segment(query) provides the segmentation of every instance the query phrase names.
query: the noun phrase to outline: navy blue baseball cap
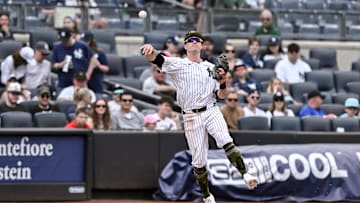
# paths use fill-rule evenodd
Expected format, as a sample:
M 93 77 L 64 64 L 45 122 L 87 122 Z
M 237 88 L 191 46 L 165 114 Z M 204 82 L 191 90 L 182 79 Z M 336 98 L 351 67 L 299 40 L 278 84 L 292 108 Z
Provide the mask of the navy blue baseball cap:
M 94 35 L 91 31 L 87 31 L 81 34 L 81 40 L 85 41 L 86 42 L 87 42 L 94 39 Z
M 176 45 L 180 44 L 179 43 L 179 37 L 177 36 L 169 36 L 166 41 L 168 43 L 172 43 Z

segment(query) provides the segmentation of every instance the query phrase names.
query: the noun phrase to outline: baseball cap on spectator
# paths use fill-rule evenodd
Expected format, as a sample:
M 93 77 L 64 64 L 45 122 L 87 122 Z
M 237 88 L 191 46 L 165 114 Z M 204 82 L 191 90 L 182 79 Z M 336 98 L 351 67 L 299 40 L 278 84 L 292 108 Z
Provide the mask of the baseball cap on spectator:
M 35 44 L 34 49 L 35 49 L 39 51 L 44 55 L 46 55 L 50 54 L 49 46 L 46 42 L 42 41 L 39 41 Z
M 88 31 L 87 31 L 81 34 L 81 40 L 87 42 L 94 39 L 94 34 L 92 32 Z
M 144 118 L 144 124 L 156 124 L 154 123 L 158 122 L 158 120 L 154 115 L 148 114 L 150 115 L 146 115 Z
M 273 96 L 273 101 L 284 101 L 284 94 L 281 92 L 276 92 Z
M 315 97 L 319 97 L 323 100 L 324 100 L 326 96 L 321 94 L 318 90 L 314 90 L 309 93 L 308 94 L 308 100 Z
M 346 98 L 345 105 L 346 108 L 351 107 L 359 108 L 359 103 L 358 99 L 354 98 L 348 98 L 347 100 Z
M 237 64 L 235 64 L 234 69 L 235 73 L 237 70 L 242 70 L 247 68 L 245 64 L 241 63 Z
M 87 80 L 86 75 L 83 71 L 78 71 L 80 72 L 77 72 L 73 74 L 73 78 L 76 79 L 76 80 L 81 82 Z
M 124 89 L 115 89 L 112 93 L 112 94 L 117 95 L 123 94 L 124 93 Z
M 32 65 L 36 65 L 36 61 L 34 57 L 34 50 L 32 48 L 28 47 L 25 47 L 21 48 L 19 53 L 22 58 L 29 64 Z
M 16 78 L 15 74 L 11 74 L 7 80 L 7 82 L 18 82 L 17 78 Z
M 39 96 L 40 95 L 45 94 L 45 93 L 50 95 L 50 88 L 46 86 L 43 86 L 39 87 L 37 92 Z
M 179 39 L 178 36 L 169 36 L 166 41 L 166 43 L 172 43 L 176 45 L 180 44 L 179 43 Z
M 204 40 L 204 38 L 199 32 L 193 31 L 189 31 L 189 32 L 185 34 L 184 38 L 184 42 L 188 41 L 186 40 L 189 39 L 191 37 L 197 37 L 203 40 Z
M 277 37 L 273 36 L 269 38 L 268 45 L 271 46 L 279 45 L 280 43 L 280 39 Z
M 59 39 L 63 41 L 68 41 L 66 40 L 70 39 L 71 35 L 71 30 L 67 28 L 63 28 L 59 30 L 58 35 L 59 35 Z
M 248 95 L 250 95 L 254 93 L 256 93 L 260 95 L 260 91 L 256 90 L 258 89 L 253 88 L 249 88 L 248 92 L 247 90 Z
M 16 93 L 20 93 L 18 94 L 22 93 L 21 88 L 21 87 L 20 83 L 16 82 L 13 82 L 9 83 L 9 84 L 7 88 L 7 92 Z

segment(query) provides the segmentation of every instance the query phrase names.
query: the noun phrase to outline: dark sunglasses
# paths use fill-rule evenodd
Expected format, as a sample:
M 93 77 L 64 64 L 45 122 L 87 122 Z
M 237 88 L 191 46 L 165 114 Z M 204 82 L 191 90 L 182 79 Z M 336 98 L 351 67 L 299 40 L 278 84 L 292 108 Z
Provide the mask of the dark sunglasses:
M 359 108 L 353 107 L 345 107 L 352 110 L 357 110 Z
M 134 100 L 130 99 L 123 99 L 120 101 L 126 102 L 130 102 L 130 103 Z
M 225 50 L 226 53 L 235 53 L 235 50 Z
M 190 42 L 190 43 L 194 42 L 201 43 L 202 41 L 203 40 L 197 37 L 192 37 L 188 38 L 185 42 L 186 43 Z
M 237 102 L 238 100 L 239 99 L 231 98 L 226 99 L 230 102 Z
M 278 102 L 279 101 L 284 102 L 284 100 L 280 99 L 275 99 L 274 102 Z
M 42 93 L 41 98 L 50 98 L 50 95 L 48 94 L 43 94 Z
M 17 92 L 8 92 L 11 93 L 12 95 L 16 95 L 18 96 L 22 93 Z
M 106 108 L 106 105 L 96 105 L 96 108 L 101 108 L 99 107 L 103 108 Z
M 261 18 L 261 21 L 270 21 L 272 19 L 268 18 Z
M 252 96 L 249 98 L 259 100 L 261 98 L 258 96 Z

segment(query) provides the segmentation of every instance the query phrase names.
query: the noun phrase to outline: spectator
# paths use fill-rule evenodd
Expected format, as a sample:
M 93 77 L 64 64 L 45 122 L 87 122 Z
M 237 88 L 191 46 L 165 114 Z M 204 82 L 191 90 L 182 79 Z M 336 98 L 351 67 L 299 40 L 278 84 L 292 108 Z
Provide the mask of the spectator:
M 287 52 L 288 57 L 278 62 L 275 67 L 275 71 L 277 78 L 279 78 L 282 82 L 287 83 L 297 83 L 304 82 L 305 80 L 305 73 L 307 72 L 311 72 L 311 70 L 310 66 L 306 63 L 299 57 L 300 55 L 300 49 L 299 45 L 295 43 L 292 43 L 288 45 L 288 54 Z
M 238 95 L 236 91 L 229 91 L 226 96 L 225 100 L 225 104 L 220 109 L 223 115 L 229 129 L 232 130 L 236 130 L 238 129 L 237 124 L 238 117 L 239 118 L 244 116 L 244 111 L 238 104 Z
M 272 19 L 272 12 L 266 9 L 264 10 L 263 10 L 260 16 L 260 20 L 262 23 L 261 27 L 257 28 L 255 34 L 256 35 L 273 35 L 280 36 L 281 34 L 278 28 L 273 24 Z
M 4 86 L 10 77 L 10 75 L 14 75 L 19 82 L 22 83 L 25 77 L 26 73 L 26 66 L 27 64 L 32 65 L 36 65 L 36 61 L 34 58 L 34 51 L 32 48 L 28 47 L 24 47 L 16 51 L 11 55 L 7 56 L 5 59 L 1 64 L 1 82 Z
M 164 44 L 163 51 L 164 55 L 170 57 L 180 57 L 179 50 L 179 40 L 178 36 L 172 36 L 168 37 Z
M 156 124 L 158 121 L 158 120 L 155 115 L 153 115 L 149 114 L 144 117 L 144 129 L 143 127 L 144 132 L 148 132 L 155 131 L 156 129 Z
M 292 110 L 287 108 L 287 106 L 285 102 L 285 95 L 281 92 L 276 92 L 273 97 L 273 100 L 271 105 L 269 109 L 266 113 L 267 118 L 268 116 L 269 126 L 271 123 L 271 119 L 272 117 L 283 116 L 293 117 L 295 116 Z
M 51 84 L 50 77 L 51 65 L 49 61 L 46 58 L 50 53 L 49 47 L 47 43 L 43 41 L 40 41 L 35 44 L 34 49 L 35 52 L 34 57 L 36 61 L 35 65 L 28 64 L 26 67 L 25 81 L 25 85 L 30 89 L 34 89 L 41 85 L 42 84 L 46 83 L 47 84 Z
M 12 111 L 25 111 L 25 108 L 22 106 L 18 104 L 19 96 L 22 94 L 21 87 L 20 83 L 15 82 L 11 82 L 7 87 L 6 92 L 7 90 L 7 97 L 5 101 L 6 102 L 1 103 L 0 106 L 0 113 Z
M 1 36 L 0 38 L 3 40 L 14 39 L 12 31 L 10 29 L 10 25 L 9 14 L 5 12 L 1 12 L 3 13 L 0 13 L 0 26 Z
M 214 54 L 214 43 L 212 39 L 213 38 L 208 37 L 204 37 L 204 39 L 202 45 L 202 49 L 201 58 L 205 61 L 209 61 L 211 63 L 215 64 L 217 59 L 215 55 Z
M 266 117 L 266 115 L 264 111 L 258 108 L 257 107 L 261 98 L 260 97 L 260 93 L 256 90 L 252 90 L 254 89 L 250 90 L 246 99 L 248 103 L 243 109 L 244 111 L 244 115 L 245 117 L 256 116 L 261 116 Z
M 91 127 L 87 124 L 88 114 L 87 109 L 85 108 L 78 108 L 75 113 L 75 119 L 74 119 L 64 127 L 67 128 L 81 128 L 90 129 Z
M 294 101 L 289 92 L 284 88 L 283 84 L 279 78 L 273 77 L 270 81 L 268 87 L 267 85 L 266 93 L 274 95 L 275 93 L 280 92 L 284 95 L 285 101 L 289 104 L 293 103 L 296 104 L 296 101 Z
M 239 64 L 235 66 L 235 79 L 233 84 L 238 93 L 238 94 L 247 95 L 251 90 L 252 89 L 261 90 L 261 87 L 259 83 L 254 79 L 249 77 L 248 71 L 246 66 L 242 64 Z
M 88 109 L 89 110 L 91 109 L 92 97 L 90 91 L 90 90 L 84 88 L 80 88 L 78 87 L 74 89 L 73 97 L 73 101 L 76 105 L 76 108 L 84 107 Z
M 66 28 L 59 30 L 59 36 L 61 43 L 56 44 L 53 49 L 52 60 L 53 68 L 58 71 L 58 88 L 61 89 L 72 85 L 73 74 L 82 71 L 86 73 L 88 69 L 91 70 L 96 64 L 96 59 L 93 53 L 89 47 L 85 43 L 77 41 L 71 37 L 71 31 Z
M 124 93 L 120 95 L 120 103 L 121 107 L 120 111 L 116 112 L 112 112 L 111 116 L 112 124 L 112 129 L 115 130 L 140 130 L 143 128 L 144 124 L 144 116 L 140 113 L 135 111 L 131 111 L 131 107 L 133 106 L 133 97 L 130 93 L 126 92 L 124 92 Z
M 76 40 L 79 40 L 81 38 L 81 34 L 78 28 L 78 25 L 75 19 L 69 16 L 65 16 L 63 22 L 63 26 L 64 28 L 68 28 L 71 32 L 71 37 Z
M 180 130 L 181 128 L 179 117 L 180 116 L 176 113 L 172 113 L 173 105 L 174 107 L 174 102 L 172 98 L 164 96 L 160 100 L 158 106 L 158 111 L 154 116 L 159 120 L 156 124 L 156 130 L 163 130 L 161 131 L 168 130 Z
M 120 97 L 124 92 L 124 90 L 122 89 L 115 89 L 112 93 L 112 100 L 108 102 L 108 104 L 110 111 L 110 115 L 112 112 L 116 112 L 120 111 L 121 107 Z M 135 111 L 138 112 L 138 108 L 137 110 L 136 106 L 132 105 L 131 110 L 131 111 Z
M 100 49 L 99 48 L 96 41 L 95 41 L 93 33 L 89 31 L 83 33 L 81 39 L 87 43 L 88 45 L 92 50 L 96 59 L 96 66 L 93 66 L 94 69 L 89 69 L 88 72 L 87 78 L 91 78 L 88 82 L 89 88 L 93 90 L 97 96 L 101 97 L 102 95 L 104 90 L 103 83 L 104 77 L 104 73 L 108 72 L 109 70 L 107 58 L 104 52 Z
M 229 66 L 229 70 L 233 70 L 236 64 L 241 64 L 243 63 L 241 59 L 235 57 L 235 49 L 234 45 L 230 43 L 226 43 L 224 47 L 224 52 L 223 52 L 227 57 L 228 62 Z
M 247 52 L 245 52 L 242 59 L 244 64 L 248 67 L 250 71 L 253 69 L 258 69 L 263 68 L 263 61 L 262 61 L 259 53 L 260 41 L 255 37 L 253 37 L 248 40 L 248 48 L 249 48 Z
M 226 77 L 225 81 L 226 85 L 226 89 L 229 91 L 234 91 L 235 89 L 234 85 L 233 84 L 233 72 L 231 71 L 229 71 L 227 72 L 225 77 Z
M 329 119 L 336 118 L 336 115 L 331 113 L 326 115 L 324 111 L 321 107 L 322 104 L 324 99 L 325 99 L 325 96 L 321 94 L 318 90 L 312 90 L 308 95 L 308 100 L 306 105 L 302 107 L 299 113 L 299 116 L 302 118 L 308 116 L 320 116 Z
M 102 98 L 100 98 L 96 100 L 92 105 L 90 116 L 88 120 L 88 122 L 91 128 L 92 128 L 95 130 L 110 130 L 111 128 L 111 120 L 109 108 L 108 104 L 106 100 Z
M 275 36 L 271 36 L 273 37 L 270 37 L 267 45 L 267 49 L 263 59 L 264 61 L 278 59 L 285 59 L 286 57 L 283 50 L 282 49 L 281 42 L 279 38 Z
M 37 93 L 38 104 L 29 110 L 32 114 L 34 114 L 40 112 L 57 112 L 59 111 L 57 107 L 49 102 L 51 96 L 50 89 L 47 85 L 43 85 L 38 88 Z
M 152 66 L 153 68 L 153 72 L 152 76 L 146 79 L 143 84 L 143 91 L 148 94 L 165 95 L 169 96 L 174 97 L 175 93 L 175 88 L 171 81 L 167 80 L 165 72 L 161 72 L 159 68 L 157 68 L 157 66 L 153 64 Z
M 57 98 L 58 101 L 72 101 L 74 100 L 73 96 L 76 88 L 82 88 L 86 89 L 90 92 L 91 98 L 91 102 L 95 102 L 96 98 L 95 93 L 91 90 L 87 88 L 87 80 L 84 72 L 81 71 L 76 73 L 73 76 L 73 85 L 65 88 L 60 92 Z
M 344 108 L 345 113 L 344 113 L 339 117 L 343 118 L 347 117 L 348 118 L 352 118 L 359 119 L 358 115 L 359 103 L 358 99 L 354 98 L 347 98 L 345 102 L 345 110 Z
M 20 103 L 24 101 L 28 101 L 31 100 L 31 92 L 27 89 L 25 85 L 21 85 L 21 94 L 20 94 L 17 102 Z M 6 89 L 9 85 L 11 83 L 19 83 L 15 76 L 16 75 L 10 75 L 9 79 L 7 81 L 6 85 Z M 6 101 L 8 97 L 8 91 L 6 90 L 5 91 L 2 93 L 1 98 L 3 101 Z

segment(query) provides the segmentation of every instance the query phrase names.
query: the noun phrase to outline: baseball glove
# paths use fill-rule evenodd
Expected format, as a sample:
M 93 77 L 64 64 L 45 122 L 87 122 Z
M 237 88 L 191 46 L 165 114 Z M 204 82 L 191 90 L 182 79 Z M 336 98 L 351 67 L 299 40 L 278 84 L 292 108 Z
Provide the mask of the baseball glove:
M 222 54 L 217 58 L 213 72 L 213 78 L 216 80 L 220 81 L 222 79 L 222 75 L 220 75 L 219 68 L 222 68 L 225 72 L 225 73 L 229 71 L 229 66 L 226 55 L 224 54 Z

